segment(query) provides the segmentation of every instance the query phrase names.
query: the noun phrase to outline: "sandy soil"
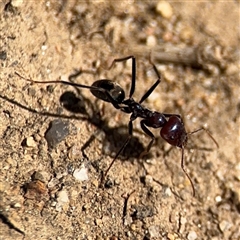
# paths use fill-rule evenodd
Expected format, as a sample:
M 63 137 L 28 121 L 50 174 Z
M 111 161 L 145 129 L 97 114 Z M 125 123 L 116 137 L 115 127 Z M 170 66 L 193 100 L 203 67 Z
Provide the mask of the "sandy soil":
M 88 2 L 78 1 L 37 1 L 13 0 L 0 2 L 0 64 L 0 134 L 1 138 L 0 159 L 0 239 L 132 239 L 215 239 L 240 239 L 240 149 L 239 47 L 239 1 L 167 2 L 101 1 Z M 133 139 L 114 164 L 108 175 L 105 188 L 99 188 L 100 178 L 127 137 L 129 116 L 117 110 L 110 104 L 97 99 L 87 90 L 59 84 L 32 84 L 15 75 L 16 71 L 24 77 L 42 81 L 62 79 L 90 85 L 96 80 L 105 78 L 114 80 L 124 88 L 127 96 L 131 83 L 131 60 L 115 64 L 113 68 L 107 70 L 113 59 L 133 55 L 137 58 L 137 79 L 134 97 L 137 101 L 157 79 L 149 60 L 149 53 L 162 76 L 162 82 L 143 104 L 150 109 L 161 112 L 180 114 L 184 120 L 186 129 L 190 132 L 203 126 L 207 127 L 219 144 L 219 149 L 205 132 L 200 132 L 190 136 L 186 150 L 185 161 L 186 168 L 194 184 L 197 196 L 192 197 L 192 188 L 181 168 L 181 149 L 170 147 L 159 135 L 159 129 L 153 130 L 156 140 L 149 154 L 141 159 L 137 159 L 150 140 L 141 129 L 139 119 L 134 122 Z M 57 121 L 57 140 L 54 131 L 49 133 Z M 83 73 L 76 77 L 70 77 L 79 72 Z

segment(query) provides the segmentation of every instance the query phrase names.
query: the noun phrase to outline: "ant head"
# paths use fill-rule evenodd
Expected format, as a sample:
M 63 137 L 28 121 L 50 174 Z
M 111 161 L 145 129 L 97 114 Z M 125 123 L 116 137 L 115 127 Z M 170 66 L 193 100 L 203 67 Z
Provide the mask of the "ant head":
M 93 83 L 92 86 L 97 88 L 99 89 L 90 89 L 91 93 L 97 98 L 107 102 L 116 102 L 117 104 L 121 104 L 125 98 L 125 93 L 123 89 L 118 84 L 111 80 L 105 79 L 101 79 L 103 80 L 98 80 Z
M 162 128 L 160 132 L 161 137 L 170 144 L 170 145 L 180 147 L 178 148 L 183 148 L 186 144 L 188 139 L 188 135 L 186 131 L 183 123 L 180 117 L 176 116 L 170 116 L 167 122 Z

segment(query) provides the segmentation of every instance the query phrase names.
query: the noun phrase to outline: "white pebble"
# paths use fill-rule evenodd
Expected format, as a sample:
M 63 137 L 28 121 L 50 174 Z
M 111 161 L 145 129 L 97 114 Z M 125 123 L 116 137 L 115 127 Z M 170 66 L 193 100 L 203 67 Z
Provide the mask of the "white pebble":
M 155 36 L 151 35 L 147 37 L 147 41 L 146 42 L 147 46 L 152 47 L 156 46 L 157 44 L 157 40 Z
M 194 231 L 190 231 L 187 236 L 187 239 L 189 240 L 193 240 L 197 239 L 197 233 Z
M 73 176 L 76 180 L 81 181 L 87 181 L 89 179 L 88 176 L 88 172 L 87 167 L 86 169 L 84 165 L 82 168 L 78 169 L 77 169 L 73 172 Z
M 25 1 L 21 0 L 12 0 L 11 3 L 12 6 L 15 7 L 20 7 L 23 3 Z
M 173 10 L 170 4 L 168 3 L 170 2 L 164 1 L 159 1 L 157 4 L 156 8 L 157 12 L 161 14 L 163 18 L 169 19 L 171 18 L 173 14 Z
M 33 137 L 31 136 L 27 138 L 26 139 L 26 146 L 29 147 L 33 147 L 33 148 L 37 146 L 37 145 Z
M 69 201 L 68 194 L 66 190 L 62 190 L 58 192 L 58 195 L 57 200 L 59 204 L 62 204 L 70 202 Z
M 165 189 L 165 192 L 166 196 L 171 197 L 172 193 L 171 189 L 169 187 Z

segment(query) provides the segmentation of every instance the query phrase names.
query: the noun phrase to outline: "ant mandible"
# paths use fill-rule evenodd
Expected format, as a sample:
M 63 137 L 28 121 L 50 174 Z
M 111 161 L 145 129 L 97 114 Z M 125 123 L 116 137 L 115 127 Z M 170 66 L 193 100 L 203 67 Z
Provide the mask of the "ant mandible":
M 111 80 L 105 79 L 97 80 L 90 86 L 69 82 L 60 80 L 54 81 L 35 81 L 31 79 L 26 79 L 16 72 L 14 73 L 21 78 L 32 83 L 42 83 L 46 84 L 53 83 L 60 83 L 77 87 L 90 89 L 91 93 L 97 98 L 110 103 L 117 109 L 130 115 L 130 119 L 128 125 L 128 131 L 129 135 L 122 146 L 119 150 L 103 175 L 101 181 L 101 186 L 113 164 L 129 142 L 133 134 L 133 121 L 138 118 L 142 118 L 140 124 L 142 129 L 151 139 L 145 151 L 140 156 L 147 154 L 150 150 L 155 139 L 154 134 L 148 128 L 161 128 L 160 134 L 163 139 L 171 145 L 182 149 L 181 164 L 181 168 L 191 183 L 193 195 L 195 197 L 195 190 L 194 185 L 189 175 L 185 169 L 184 162 L 184 150 L 188 140 L 188 136 L 200 131 L 204 130 L 214 142 L 218 148 L 219 147 L 216 141 L 209 132 L 208 130 L 203 127 L 191 132 L 187 133 L 184 124 L 180 115 L 176 114 L 168 114 L 150 110 L 142 106 L 142 103 L 146 100 L 159 84 L 161 81 L 161 76 L 156 67 L 150 59 L 150 61 L 157 76 L 157 80 L 146 92 L 142 97 L 138 103 L 132 98 L 135 90 L 136 78 L 136 60 L 134 56 L 128 56 L 123 58 L 114 59 L 109 69 L 111 69 L 116 62 L 121 62 L 129 60 L 127 59 L 132 59 L 132 74 L 131 85 L 129 93 L 129 97 L 125 100 L 125 93 L 121 86 Z

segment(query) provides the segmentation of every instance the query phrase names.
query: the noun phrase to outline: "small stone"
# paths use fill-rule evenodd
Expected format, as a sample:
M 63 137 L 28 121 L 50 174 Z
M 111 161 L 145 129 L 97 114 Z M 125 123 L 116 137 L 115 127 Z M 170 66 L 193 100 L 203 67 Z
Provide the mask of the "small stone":
M 21 0 L 11 0 L 11 5 L 14 7 L 20 7 L 23 3 L 25 1 Z
M 180 37 L 183 41 L 187 42 L 191 42 L 193 38 L 193 30 L 189 27 L 184 28 L 183 31 L 182 29 L 180 33 Z
M 68 194 L 66 190 L 62 190 L 60 191 L 59 191 L 57 195 L 58 195 L 57 198 L 58 203 L 60 204 L 64 204 L 69 202 Z
M 187 219 L 185 217 L 181 217 L 180 219 L 181 225 L 185 225 L 187 223 Z
M 170 4 L 171 3 L 169 3 L 166 1 L 160 1 L 157 3 L 156 10 L 157 12 L 161 14 L 163 18 L 169 19 L 171 18 L 173 14 L 173 10 Z
M 7 52 L 5 51 L 0 51 L 0 60 L 6 60 L 7 58 Z
M 181 233 L 185 232 L 186 222 L 187 224 L 187 219 L 186 218 L 181 216 L 180 219 L 180 224 L 179 233 Z
M 37 145 L 33 137 L 31 136 L 27 138 L 26 137 L 25 142 L 27 147 L 30 147 L 35 148 Z
M 170 233 L 167 234 L 167 239 L 171 240 L 175 240 L 175 238 L 174 234 Z
M 21 208 L 22 207 L 21 203 L 18 202 L 14 204 L 13 207 L 16 208 Z
M 87 181 L 89 179 L 88 176 L 88 170 L 83 164 L 82 168 L 77 169 L 73 172 L 73 176 L 76 180 L 81 181 Z
M 149 235 L 150 239 L 155 238 L 161 237 L 160 236 L 159 232 L 159 228 L 160 227 L 156 226 L 153 225 L 149 227 L 148 230 Z
M 175 81 L 176 81 L 176 75 L 171 71 L 166 70 L 164 73 L 164 80 L 165 80 L 171 83 Z
M 131 224 L 130 228 L 132 231 L 136 231 L 137 230 L 137 226 L 133 223 L 134 224 Z
M 49 128 L 45 134 L 45 138 L 47 141 L 49 147 L 52 148 L 53 148 L 59 143 L 66 138 L 69 134 L 69 122 L 67 121 L 62 121 L 61 119 L 57 119 L 53 121 L 50 124 Z
M 145 184 L 151 185 L 153 182 L 153 177 L 151 175 L 147 174 L 145 177 L 144 182 L 145 180 Z
M 225 231 L 229 230 L 230 227 L 231 229 L 232 224 L 229 222 L 225 220 L 224 220 L 220 222 L 219 227 L 222 232 L 225 233 Z
M 197 233 L 194 231 L 190 231 L 187 236 L 187 239 L 189 240 L 193 240 L 197 239 Z
M 151 35 L 147 37 L 146 45 L 150 47 L 153 47 L 157 45 L 157 40 L 155 36 Z
M 165 195 L 169 197 L 173 196 L 172 195 L 172 192 L 170 188 L 168 186 L 165 190 Z
M 215 197 L 215 201 L 218 203 L 222 201 L 222 197 L 218 195 L 218 196 Z

